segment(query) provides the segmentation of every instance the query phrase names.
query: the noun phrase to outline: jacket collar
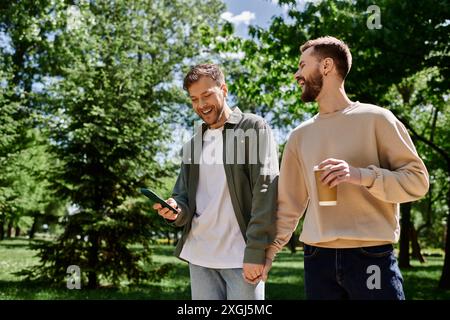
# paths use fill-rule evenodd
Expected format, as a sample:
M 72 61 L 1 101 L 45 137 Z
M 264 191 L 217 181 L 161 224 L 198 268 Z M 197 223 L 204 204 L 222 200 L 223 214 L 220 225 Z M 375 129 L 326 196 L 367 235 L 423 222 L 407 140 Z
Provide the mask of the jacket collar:
M 238 124 L 241 120 L 243 116 L 243 114 L 239 107 L 235 106 L 236 107 L 232 108 L 232 112 L 230 116 L 224 124 L 224 126 L 233 125 Z M 203 122 L 197 131 L 197 133 L 202 134 L 206 131 L 208 127 L 206 123 Z
M 225 124 L 229 123 L 230 124 L 235 124 L 239 123 L 243 116 L 243 114 L 239 108 L 240 107 L 235 106 L 232 110 L 233 111 L 229 118 L 225 123 Z

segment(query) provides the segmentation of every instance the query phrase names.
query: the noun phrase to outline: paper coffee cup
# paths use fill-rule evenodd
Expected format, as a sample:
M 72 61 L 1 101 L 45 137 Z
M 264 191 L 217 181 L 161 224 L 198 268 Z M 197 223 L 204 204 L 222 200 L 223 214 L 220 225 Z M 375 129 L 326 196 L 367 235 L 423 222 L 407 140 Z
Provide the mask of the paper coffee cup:
M 318 165 L 313 168 L 314 171 L 316 186 L 319 203 L 320 206 L 332 206 L 337 205 L 337 186 L 330 188 L 326 185 L 321 182 L 321 174 L 324 169 L 318 169 Z

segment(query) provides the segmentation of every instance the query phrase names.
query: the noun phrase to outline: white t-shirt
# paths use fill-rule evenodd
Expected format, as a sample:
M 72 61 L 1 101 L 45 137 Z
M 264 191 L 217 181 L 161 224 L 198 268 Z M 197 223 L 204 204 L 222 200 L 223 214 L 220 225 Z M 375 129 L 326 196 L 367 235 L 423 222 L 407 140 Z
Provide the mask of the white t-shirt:
M 222 128 L 208 129 L 204 132 L 202 155 L 200 159 L 198 188 L 196 194 L 196 201 L 197 211 L 192 220 L 192 226 L 179 257 L 196 265 L 211 268 L 242 268 L 244 253 L 246 245 L 235 215 L 230 196 L 223 164 L 223 147 Z

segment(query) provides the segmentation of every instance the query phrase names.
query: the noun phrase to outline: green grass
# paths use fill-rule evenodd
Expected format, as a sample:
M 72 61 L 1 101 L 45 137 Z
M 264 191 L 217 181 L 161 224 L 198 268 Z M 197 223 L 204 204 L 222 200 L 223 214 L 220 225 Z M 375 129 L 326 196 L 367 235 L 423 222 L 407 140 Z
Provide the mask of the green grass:
M 105 288 L 93 290 L 84 289 L 78 290 L 70 290 L 64 287 L 58 288 L 43 285 L 39 283 L 27 283 L 23 281 L 13 273 L 34 265 L 39 262 L 35 252 L 29 249 L 29 241 L 24 239 L 0 240 L 0 300 L 15 299 L 43 299 L 47 300 L 62 299 L 135 299 L 151 300 L 162 299 L 168 300 L 175 299 L 190 299 L 189 273 L 187 265 L 171 255 L 174 247 L 165 245 L 153 246 L 153 259 L 157 264 L 168 263 L 173 263 L 175 267 L 160 283 L 149 283 L 118 289 Z M 301 251 L 292 255 L 288 250 L 283 250 L 278 256 L 271 271 L 269 279 L 266 285 L 266 299 L 276 299 L 295 300 L 304 299 L 303 282 L 303 256 Z M 437 288 L 443 262 L 443 257 L 427 257 L 427 261 L 424 265 L 412 260 L 413 269 L 403 270 L 405 293 L 408 299 L 450 299 L 450 291 L 442 291 Z
M 38 263 L 36 252 L 28 248 L 29 241 L 22 239 L 14 239 L 8 240 L 0 241 L 0 300 L 13 299 L 43 299 L 47 300 L 60 299 L 142 299 L 146 300 L 157 299 L 190 299 L 189 274 L 187 266 L 176 258 L 172 256 L 173 247 L 169 246 L 160 246 L 152 248 L 154 253 L 153 260 L 157 263 L 174 263 L 175 267 L 160 283 L 151 283 L 117 289 L 111 288 L 106 288 L 91 290 L 83 288 L 80 290 L 68 290 L 64 284 L 61 288 L 57 288 L 50 286 L 46 286 L 41 283 L 31 283 L 22 281 L 19 277 L 14 275 L 13 273 L 34 265 Z

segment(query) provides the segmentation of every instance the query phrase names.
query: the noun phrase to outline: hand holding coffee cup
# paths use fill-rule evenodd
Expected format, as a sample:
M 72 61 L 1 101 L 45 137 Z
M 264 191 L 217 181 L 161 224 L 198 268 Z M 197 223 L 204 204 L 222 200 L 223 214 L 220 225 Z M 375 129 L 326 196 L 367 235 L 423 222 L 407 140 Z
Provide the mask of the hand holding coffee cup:
M 345 182 L 357 185 L 361 185 L 361 177 L 359 169 L 349 165 L 346 161 L 332 158 L 330 158 L 323 161 L 317 166 L 314 167 L 317 189 L 319 197 L 319 205 L 337 205 L 337 186 L 341 183 Z M 322 196 L 322 200 L 320 200 Z
M 318 166 L 318 170 L 324 170 L 321 181 L 326 184 L 332 187 L 336 186 L 343 182 L 350 183 L 356 185 L 361 185 L 361 176 L 360 171 L 358 168 L 350 166 L 346 161 L 332 158 L 330 158 L 321 162 Z
M 319 165 L 314 167 L 314 172 L 318 197 L 320 206 L 332 206 L 337 205 L 337 186 L 331 187 L 330 186 L 322 182 L 322 176 L 325 171 L 325 169 L 319 169 Z

